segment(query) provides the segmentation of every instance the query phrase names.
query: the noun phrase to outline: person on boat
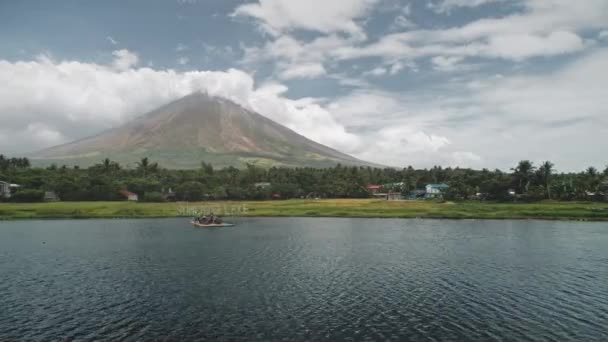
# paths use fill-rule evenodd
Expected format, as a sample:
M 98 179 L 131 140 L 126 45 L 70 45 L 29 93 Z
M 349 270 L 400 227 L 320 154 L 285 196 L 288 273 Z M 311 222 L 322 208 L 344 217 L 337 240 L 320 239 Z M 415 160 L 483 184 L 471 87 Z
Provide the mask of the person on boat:
M 216 216 L 212 213 L 211 213 L 208 219 L 206 224 L 214 224 L 216 219 Z

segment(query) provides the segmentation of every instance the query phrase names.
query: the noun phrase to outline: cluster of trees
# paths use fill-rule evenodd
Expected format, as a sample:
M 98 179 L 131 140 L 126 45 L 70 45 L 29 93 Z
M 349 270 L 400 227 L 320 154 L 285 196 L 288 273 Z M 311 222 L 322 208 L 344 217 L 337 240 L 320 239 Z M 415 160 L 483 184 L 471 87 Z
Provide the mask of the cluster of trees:
M 0 155 L 0 172 L 3 172 L 9 169 L 11 169 L 18 168 L 18 169 L 30 167 L 30 163 L 28 159 L 26 158 L 8 158 L 1 154 Z
M 544 162 L 537 167 L 531 162 L 527 160 L 522 160 L 508 174 L 499 170 L 487 171 L 489 170 L 457 172 L 445 182 L 450 185 L 445 197 L 457 199 L 468 199 L 472 197 L 477 197 L 482 199 L 507 201 L 508 200 L 535 201 L 546 199 L 550 199 L 567 201 L 572 200 L 606 200 L 608 193 L 608 167 L 601 173 L 594 167 L 589 167 L 584 172 L 555 173 L 554 164 L 549 161 Z
M 608 166 L 602 173 L 592 167 L 577 173 L 556 173 L 552 162 L 546 162 L 536 167 L 529 161 L 523 160 L 509 172 L 471 169 L 434 167 L 430 169 L 416 169 L 409 167 L 403 169 L 338 166 L 323 169 L 309 168 L 262 168 L 251 165 L 244 169 L 229 168 L 215 169 L 209 164 L 203 162 L 198 170 L 170 170 L 162 168 L 145 158 L 138 163 L 136 168 L 127 169 L 108 159 L 86 169 L 53 165 L 46 168 L 32 168 L 26 158 L 7 158 L 0 156 L 0 180 L 21 185 L 13 197 L 14 200 L 41 200 L 45 191 L 54 191 L 61 200 L 123 200 L 119 192 L 122 188 L 137 193 L 142 201 L 166 201 L 168 193 L 176 200 L 194 201 L 212 199 L 257 199 L 314 197 L 329 198 L 361 198 L 370 196 L 365 186 L 369 184 L 384 184 L 399 183 L 385 190 L 397 191 L 405 193 L 417 189 L 423 189 L 427 183 L 447 183 L 449 187 L 444 194 L 445 199 L 459 200 L 476 199 L 500 201 L 532 201 L 545 199 L 566 200 L 605 200 L 608 193 Z M 262 182 L 269 182 L 269 186 L 255 185 Z

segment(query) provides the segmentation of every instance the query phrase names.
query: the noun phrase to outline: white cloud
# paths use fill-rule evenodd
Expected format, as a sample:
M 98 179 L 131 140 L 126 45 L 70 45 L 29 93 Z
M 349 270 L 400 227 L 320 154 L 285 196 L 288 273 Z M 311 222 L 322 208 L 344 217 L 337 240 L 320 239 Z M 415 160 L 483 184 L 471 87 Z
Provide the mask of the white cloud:
M 382 164 L 391 166 L 420 165 L 431 165 L 435 163 L 443 161 L 440 156 L 441 154 L 440 150 L 451 143 L 446 137 L 429 134 L 425 132 L 417 131 L 410 126 L 404 125 L 405 126 L 390 127 L 384 128 L 372 134 L 367 139 L 374 140 L 374 144 L 368 145 L 355 155 L 366 160 L 373 160 Z
M 148 68 L 123 68 L 134 63 L 132 57 L 128 62 L 105 65 L 68 61 L 55 62 L 46 57 L 35 61 L 11 62 L 0 60 L 0 82 L 12 87 L 0 87 L 0 118 L 4 123 L 0 129 L 0 136 L 9 143 L 2 146 L 4 152 L 25 152 L 80 138 L 123 123 L 161 105 L 196 91 L 205 91 L 212 95 L 225 97 L 283 124 L 308 137 L 337 148 L 359 144 L 359 138 L 345 130 L 316 99 L 302 99 L 294 100 L 284 97 L 286 87 L 278 84 L 255 87 L 252 76 L 240 70 L 179 72 L 172 70 L 155 70 Z M 117 58 L 122 59 L 132 54 L 119 52 Z
M 458 63 L 462 61 L 464 57 L 455 56 L 447 57 L 441 56 L 437 56 L 432 58 L 431 62 L 432 61 L 434 69 L 440 71 L 453 71 L 457 70 L 459 66 Z
M 521 60 L 532 57 L 541 56 L 551 56 L 578 52 L 585 48 L 583 41 L 577 34 L 567 31 L 553 31 L 546 35 L 521 33 L 522 34 L 499 34 L 489 35 L 472 42 L 460 42 L 460 38 L 451 42 L 452 37 L 441 37 L 445 33 L 424 31 L 410 31 L 412 32 L 386 35 L 378 41 L 363 47 L 344 46 L 335 49 L 330 52 L 332 56 L 340 60 L 346 60 L 367 57 L 400 58 L 407 57 L 412 59 L 433 56 L 445 56 L 499 58 L 513 60 Z
M 465 56 L 508 59 L 517 61 L 536 56 L 552 56 L 578 52 L 588 47 L 579 35 L 586 31 L 608 28 L 608 2 L 603 0 L 591 0 L 580 2 L 561 0 L 521 0 L 522 10 L 514 14 L 496 18 L 483 18 L 458 27 L 439 29 L 414 30 L 384 35 L 375 42 L 364 44 L 352 43 L 333 48 L 329 53 L 330 57 L 340 60 L 345 60 L 369 57 L 394 58 L 407 58 L 411 59 L 440 56 Z
M 246 64 L 254 63 L 263 60 L 280 60 L 287 61 L 294 64 L 306 62 L 311 63 L 315 62 L 319 63 L 325 60 L 329 56 L 330 52 L 338 48 L 349 45 L 354 43 L 354 39 L 341 37 L 337 35 L 331 35 L 319 37 L 309 42 L 302 42 L 288 35 L 284 35 L 258 48 L 254 47 L 250 48 L 245 48 L 245 56 L 243 62 Z
M 254 110 L 310 138 L 361 158 L 390 165 L 401 166 L 411 164 L 418 167 L 441 165 L 509 168 L 524 156 L 533 160 L 551 159 L 562 170 L 575 170 L 592 163 L 605 164 L 608 130 L 608 99 L 605 95 L 605 86 L 608 82 L 608 49 L 599 48 L 558 70 L 547 73 L 485 77 L 465 83 L 457 82 L 399 92 L 382 92 L 363 82 L 357 84 L 362 88 L 335 99 L 302 98 L 293 100 L 287 97 L 287 86 L 277 83 L 266 83 L 257 87 L 251 75 L 239 70 L 182 72 L 133 67 L 133 61 L 123 64 L 132 66 L 127 69 L 115 67 L 116 62 L 106 65 L 68 61 L 53 61 L 47 58 L 23 62 L 0 61 L 0 82 L 12 85 L 0 88 L 0 141 L 4 152 L 32 150 L 82 137 L 122 123 L 140 114 L 195 91 L 204 90 L 213 95 L 225 97 Z M 407 60 L 384 64 L 385 71 L 396 64 L 407 65 Z M 116 59 L 122 58 L 132 53 L 121 53 Z M 349 77 L 341 76 L 345 83 Z
M 608 40 L 608 30 L 604 30 L 598 33 L 598 38 L 601 40 Z
M 25 131 L 29 139 L 33 141 L 37 144 L 44 146 L 50 146 L 59 144 L 67 142 L 66 138 L 58 131 L 50 127 L 46 123 L 36 122 L 28 124 Z
M 190 61 L 188 57 L 180 57 L 177 59 L 177 63 L 180 65 L 185 65 L 189 63 L 189 61 Z
M 139 60 L 137 54 L 125 49 L 115 50 L 112 54 L 115 58 L 113 64 L 116 69 L 121 70 L 126 70 L 137 65 Z
M 415 62 L 411 60 L 402 60 L 400 61 L 394 62 L 391 66 L 391 70 L 390 75 L 394 75 L 400 72 L 406 68 L 411 71 L 414 72 L 419 72 L 420 70 L 416 62 Z
M 117 45 L 118 43 L 113 37 L 109 36 L 107 36 L 106 39 L 113 45 Z
M 376 77 L 385 75 L 389 71 L 385 68 L 381 67 L 377 67 L 375 68 L 363 73 L 363 75 L 372 76 L 376 76 Z
M 566 0 L 517 0 L 513 5 L 512 14 L 478 19 L 463 25 L 438 29 L 412 29 L 407 20 L 413 15 L 410 5 L 398 7 L 397 21 L 406 25 L 397 30 L 409 29 L 409 31 L 386 34 L 373 41 L 366 40 L 364 32 L 357 34 L 344 34 L 343 23 L 352 21 L 361 31 L 363 26 L 357 24 L 356 19 L 369 12 L 374 2 L 358 1 L 357 11 L 350 11 L 343 8 L 348 3 L 343 1 L 332 1 L 327 13 L 321 11 L 320 18 L 306 11 L 297 11 L 298 7 L 317 8 L 307 2 L 283 2 L 276 0 L 263 0 L 258 3 L 244 5 L 237 8 L 234 14 L 256 17 L 274 36 L 261 47 L 245 47 L 245 56 L 241 63 L 251 66 L 261 61 L 271 61 L 277 65 L 276 75 L 281 75 L 287 66 L 321 64 L 326 68 L 326 72 L 330 77 L 339 63 L 365 58 L 374 57 L 382 59 L 382 67 L 390 71 L 384 75 L 393 75 L 404 69 L 397 64 L 394 69 L 388 66 L 398 60 L 416 64 L 419 60 L 431 58 L 431 66 L 439 70 L 460 70 L 477 68 L 474 64 L 467 65 L 448 63 L 472 57 L 470 61 L 482 59 L 499 59 L 520 62 L 533 57 L 548 57 L 578 53 L 593 47 L 595 42 L 581 38 L 587 33 L 608 28 L 608 0 L 589 0 L 582 2 Z M 474 7 L 503 0 L 446 0 L 435 3 L 433 9 L 445 11 L 461 7 Z M 301 29 L 321 32 L 316 38 L 305 39 L 293 32 Z M 336 77 L 343 84 L 354 84 L 352 77 Z M 327 17 L 342 16 L 342 20 L 331 20 L 332 24 L 326 22 Z M 603 37 L 601 32 L 598 39 Z
M 395 19 L 393 23 L 393 29 L 397 30 L 400 29 L 408 29 L 415 28 L 417 25 L 410 19 L 403 15 L 398 15 Z
M 554 73 L 541 76 L 522 76 L 500 77 L 477 86 L 474 91 L 480 105 L 492 110 L 497 115 L 503 113 L 512 118 L 523 120 L 533 119 L 538 122 L 547 122 L 576 119 L 586 117 L 602 121 L 608 120 L 606 113 L 608 106 L 608 99 L 604 95 L 605 85 L 608 80 L 608 49 L 603 49 L 581 59 Z
M 458 151 L 452 153 L 452 158 L 456 166 L 470 166 L 472 165 L 479 166 L 482 159 L 480 156 L 472 152 L 468 151 Z
M 274 35 L 291 31 L 295 29 L 302 29 L 326 33 L 343 32 L 358 36 L 364 36 L 363 29 L 355 20 L 364 16 L 378 0 L 338 0 L 334 1 L 318 0 L 296 1 L 270 0 L 259 0 L 259 2 L 245 4 L 236 8 L 232 15 L 250 17 L 257 19 L 264 30 Z
M 411 5 L 409 3 L 403 6 L 399 14 L 395 18 L 391 27 L 393 30 L 408 29 L 413 28 L 417 26 L 410 18 L 411 12 Z
M 321 76 L 326 74 L 326 71 L 322 64 L 316 63 L 307 63 L 303 64 L 293 65 L 286 66 L 279 76 L 283 79 L 308 78 L 313 78 Z
M 433 166 L 438 165 L 509 168 L 524 157 L 535 161 L 552 160 L 562 170 L 579 170 L 589 164 L 602 165 L 606 163 L 604 152 L 608 147 L 608 111 L 608 99 L 605 95 L 605 86 L 608 82 L 608 49 L 600 49 L 554 72 L 537 74 L 485 77 L 479 80 L 474 78 L 467 84 L 456 82 L 405 92 L 381 92 L 371 89 L 363 89 L 331 102 L 327 107 L 337 120 L 350 132 L 356 133 L 365 143 L 347 151 L 358 157 L 391 165 Z
M 481 39 L 496 35 L 520 34 L 547 35 L 556 31 L 569 31 L 574 32 L 607 27 L 608 11 L 608 3 L 603 0 L 589 0 L 581 2 L 575 2 L 567 0 L 521 0 L 522 11 L 502 17 L 492 18 L 485 18 L 474 21 L 463 26 L 441 30 L 422 32 L 421 40 L 427 38 L 436 41 L 466 42 L 477 39 Z
M 180 52 L 184 51 L 189 49 L 190 48 L 186 45 L 182 43 L 178 43 L 178 44 L 175 49 L 175 51 Z
M 405 64 L 401 62 L 395 62 L 395 63 L 391 65 L 389 73 L 391 75 L 395 75 L 397 74 L 405 68 Z
M 555 31 L 546 36 L 523 34 L 502 35 L 490 37 L 489 43 L 485 47 L 483 53 L 492 56 L 518 60 L 536 56 L 548 56 L 557 55 L 579 51 L 584 48 L 584 44 L 581 38 L 577 35 L 571 32 L 565 31 Z
M 371 86 L 368 82 L 361 78 L 357 77 L 351 77 L 347 75 L 341 74 L 330 74 L 332 75 L 328 75 L 328 77 L 336 80 L 342 86 L 357 88 L 368 88 Z
M 429 3 L 428 7 L 432 9 L 438 13 L 448 13 L 455 8 L 464 7 L 472 8 L 491 3 L 502 2 L 506 0 L 443 0 L 437 4 Z

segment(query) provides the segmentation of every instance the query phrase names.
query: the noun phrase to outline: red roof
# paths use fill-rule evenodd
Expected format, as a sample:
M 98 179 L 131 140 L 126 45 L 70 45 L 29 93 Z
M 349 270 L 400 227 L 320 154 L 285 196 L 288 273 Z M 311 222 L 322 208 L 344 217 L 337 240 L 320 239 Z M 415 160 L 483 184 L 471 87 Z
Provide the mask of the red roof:
M 376 185 L 370 184 L 365 187 L 368 189 L 380 189 L 381 187 L 380 185 Z
M 136 194 L 127 190 L 123 190 L 119 191 L 119 193 L 126 197 L 132 196 L 136 196 Z

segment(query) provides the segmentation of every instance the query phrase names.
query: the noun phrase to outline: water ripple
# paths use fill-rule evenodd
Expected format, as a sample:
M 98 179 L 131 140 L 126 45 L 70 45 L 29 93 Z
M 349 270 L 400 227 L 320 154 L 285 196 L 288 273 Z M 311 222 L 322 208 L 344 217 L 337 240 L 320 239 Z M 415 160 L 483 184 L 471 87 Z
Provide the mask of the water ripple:
M 372 340 L 469 341 L 608 341 L 608 266 L 608 231 L 604 224 L 532 221 L 451 221 L 347 219 L 242 219 L 234 229 L 201 231 L 175 219 L 141 220 L 40 221 L 0 222 L 0 340 Z

